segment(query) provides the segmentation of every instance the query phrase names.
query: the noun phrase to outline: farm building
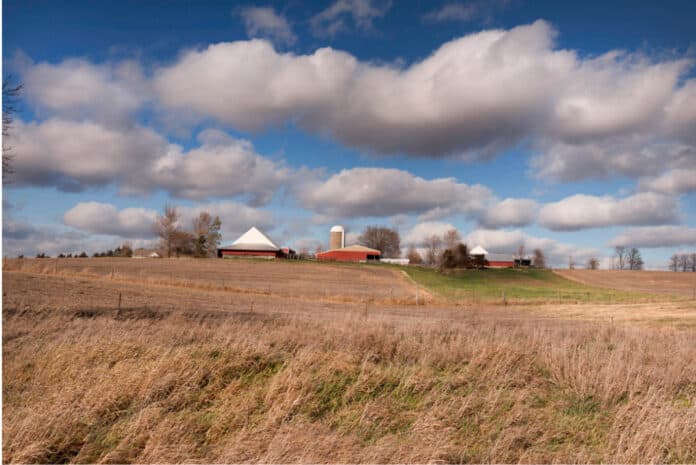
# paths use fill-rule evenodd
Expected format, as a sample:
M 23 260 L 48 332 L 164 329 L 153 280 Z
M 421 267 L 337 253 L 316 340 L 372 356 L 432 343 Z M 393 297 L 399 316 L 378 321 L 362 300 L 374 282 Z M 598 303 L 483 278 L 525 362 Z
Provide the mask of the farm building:
M 371 261 L 379 261 L 381 253 L 379 250 L 373 249 L 359 245 L 350 245 L 352 246 L 329 250 L 325 252 L 317 253 L 316 258 L 322 261 L 358 262 L 363 263 Z
M 161 258 L 161 256 L 156 250 L 152 249 L 138 248 L 140 249 L 136 249 L 133 253 L 132 258 L 140 259 L 145 258 Z
M 488 267 L 493 268 L 512 268 L 516 265 L 513 256 L 506 254 L 490 253 L 485 249 L 479 245 L 470 251 L 470 255 L 473 257 L 482 257 L 488 261 Z
M 288 258 L 295 255 L 295 251 L 288 248 L 281 248 L 274 243 L 265 233 L 255 227 L 252 227 L 235 241 L 228 245 L 221 246 L 217 251 L 217 257 L 222 258 L 245 257 L 265 258 L 269 259 L 280 258 Z

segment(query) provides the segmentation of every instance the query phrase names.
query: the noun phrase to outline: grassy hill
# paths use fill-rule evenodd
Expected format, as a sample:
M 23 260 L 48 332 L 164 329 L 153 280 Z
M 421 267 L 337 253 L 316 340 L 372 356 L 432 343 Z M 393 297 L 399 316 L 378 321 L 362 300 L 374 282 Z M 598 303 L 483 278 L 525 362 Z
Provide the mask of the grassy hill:
M 561 303 L 584 302 L 604 303 L 609 302 L 630 302 L 645 301 L 651 298 L 649 294 L 608 289 L 590 286 L 566 279 L 549 270 L 523 269 L 456 270 L 444 273 L 429 268 L 415 267 L 403 267 L 403 269 L 412 279 L 432 292 L 449 300 L 476 302 L 487 302 L 502 303 L 504 298 L 508 303 L 533 303 L 544 302 Z

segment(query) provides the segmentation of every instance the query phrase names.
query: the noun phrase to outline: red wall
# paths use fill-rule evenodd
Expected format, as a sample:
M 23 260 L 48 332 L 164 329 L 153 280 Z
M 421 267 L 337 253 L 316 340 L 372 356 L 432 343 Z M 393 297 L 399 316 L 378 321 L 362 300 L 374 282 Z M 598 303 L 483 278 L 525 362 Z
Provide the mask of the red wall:
M 506 268 L 512 268 L 515 264 L 511 261 L 489 261 L 489 267 Z
M 367 257 L 368 253 L 364 252 L 354 251 L 335 251 L 329 251 L 317 254 L 317 259 L 325 261 L 331 261 L 354 262 L 367 261 Z
M 271 257 L 275 257 L 277 256 L 276 252 L 272 251 L 231 251 L 223 250 L 221 251 L 223 259 L 226 256 L 254 256 Z

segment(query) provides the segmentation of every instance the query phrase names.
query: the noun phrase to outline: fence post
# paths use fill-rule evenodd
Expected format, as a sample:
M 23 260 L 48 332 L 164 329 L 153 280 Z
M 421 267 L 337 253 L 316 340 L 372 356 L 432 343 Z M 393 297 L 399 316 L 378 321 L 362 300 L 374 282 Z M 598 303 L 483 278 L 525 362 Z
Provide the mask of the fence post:
M 418 307 L 419 303 L 419 283 L 416 283 L 416 304 Z
M 119 292 L 118 301 L 118 311 L 117 315 L 120 315 L 121 309 L 122 300 L 122 296 L 121 292 Z
M 505 305 L 507 305 L 506 296 L 505 297 L 505 292 L 503 289 L 502 293 L 502 297 L 503 303 Z

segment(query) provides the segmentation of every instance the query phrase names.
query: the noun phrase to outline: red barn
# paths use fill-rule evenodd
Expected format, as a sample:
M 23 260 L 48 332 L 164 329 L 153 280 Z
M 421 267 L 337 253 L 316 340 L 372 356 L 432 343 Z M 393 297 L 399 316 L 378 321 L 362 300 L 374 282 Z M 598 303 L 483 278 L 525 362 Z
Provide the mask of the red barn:
M 325 252 L 317 253 L 317 260 L 326 261 L 355 262 L 365 263 L 369 261 L 378 261 L 380 257 L 381 253 L 379 250 L 373 249 L 359 245 L 353 245 L 347 247 L 330 250 Z
M 277 258 L 286 258 L 296 253 L 291 249 L 278 247 L 267 235 L 255 227 L 252 227 L 235 241 L 231 245 L 221 246 L 217 251 L 218 258 L 249 257 L 266 258 L 270 259 Z
M 473 257 L 483 257 L 488 263 L 488 268 L 513 268 L 515 265 L 515 263 L 512 255 L 502 254 L 490 253 L 485 249 L 479 245 L 470 251 L 470 255 Z

